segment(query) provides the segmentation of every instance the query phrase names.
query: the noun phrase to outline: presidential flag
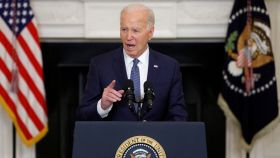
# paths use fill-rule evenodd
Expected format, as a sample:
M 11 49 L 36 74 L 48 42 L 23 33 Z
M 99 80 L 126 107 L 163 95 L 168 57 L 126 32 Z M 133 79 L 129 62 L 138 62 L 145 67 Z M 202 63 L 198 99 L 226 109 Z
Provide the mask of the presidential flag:
M 274 128 L 279 121 L 277 95 L 277 93 L 274 60 L 271 42 L 271 38 L 270 19 L 265 4 L 263 0 L 235 0 L 234 4 L 228 23 L 228 29 L 225 44 L 225 61 L 224 68 L 222 72 L 223 78 L 223 84 L 221 92 L 218 99 L 218 103 L 224 112 L 226 116 L 233 120 L 239 127 L 242 138 L 241 141 L 247 151 L 251 149 L 256 140 Z
M 30 6 L 30 2 L 27 0 L 0 0 L 0 103 L 8 113 L 14 124 L 18 133 L 26 145 L 32 145 L 41 139 L 48 131 L 47 120 L 47 109 L 45 101 L 45 93 L 43 75 L 43 70 L 42 55 L 40 47 L 40 43 L 34 14 Z

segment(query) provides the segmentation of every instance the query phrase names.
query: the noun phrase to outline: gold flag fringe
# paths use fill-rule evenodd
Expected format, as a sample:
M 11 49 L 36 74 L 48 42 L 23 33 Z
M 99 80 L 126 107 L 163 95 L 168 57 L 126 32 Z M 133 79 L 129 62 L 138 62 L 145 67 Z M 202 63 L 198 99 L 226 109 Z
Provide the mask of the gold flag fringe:
M 247 143 L 242 135 L 240 122 L 238 120 L 229 108 L 228 104 L 223 97 L 222 94 L 219 94 L 218 99 L 218 104 L 221 109 L 222 109 L 226 117 L 233 121 L 233 122 L 238 128 L 238 134 L 242 147 L 247 151 L 245 152 L 250 152 L 258 139 L 262 137 L 276 128 L 280 121 L 279 111 L 278 109 L 278 114 L 276 118 L 267 125 L 265 127 L 255 134 L 252 140 L 252 143 L 250 144 Z

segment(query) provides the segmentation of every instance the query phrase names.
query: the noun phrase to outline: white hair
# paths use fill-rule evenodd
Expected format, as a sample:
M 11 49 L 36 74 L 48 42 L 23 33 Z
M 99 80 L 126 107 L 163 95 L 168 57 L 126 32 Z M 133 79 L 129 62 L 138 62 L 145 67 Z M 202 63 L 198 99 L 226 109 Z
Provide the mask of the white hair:
M 154 27 L 155 21 L 155 16 L 153 10 L 147 6 L 143 4 L 138 3 L 132 4 L 128 5 L 122 9 L 121 13 L 121 17 L 123 13 L 126 12 L 132 11 L 141 10 L 147 11 L 148 15 L 147 20 L 148 29 L 150 29 L 153 25 Z

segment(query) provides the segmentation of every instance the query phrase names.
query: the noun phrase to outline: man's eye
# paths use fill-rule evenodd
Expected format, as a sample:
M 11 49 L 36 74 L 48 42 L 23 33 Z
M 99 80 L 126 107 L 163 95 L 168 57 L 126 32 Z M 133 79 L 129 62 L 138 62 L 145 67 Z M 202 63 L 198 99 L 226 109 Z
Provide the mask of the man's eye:
M 133 30 L 133 32 L 137 33 L 141 31 L 138 30 Z

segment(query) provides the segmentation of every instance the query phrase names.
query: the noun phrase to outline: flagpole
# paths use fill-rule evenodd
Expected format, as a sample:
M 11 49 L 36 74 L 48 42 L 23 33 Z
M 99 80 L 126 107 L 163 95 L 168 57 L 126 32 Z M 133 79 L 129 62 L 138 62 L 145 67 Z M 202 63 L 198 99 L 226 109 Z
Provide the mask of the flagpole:
M 13 143 L 13 158 L 16 158 L 16 129 L 14 125 L 13 128 L 13 135 L 12 133 L 13 137 L 13 141 L 12 139 Z
M 250 158 L 250 156 L 249 152 L 246 152 L 246 158 Z
M 247 34 L 246 43 L 246 47 L 250 47 L 249 46 L 247 42 L 249 41 L 251 32 L 252 30 L 252 4 L 251 0 L 247 0 L 247 14 L 246 25 L 250 26 L 249 27 L 248 31 L 249 33 Z M 251 83 L 254 82 L 253 75 L 253 69 L 251 65 L 246 65 L 249 67 L 250 73 L 249 71 L 250 77 L 246 79 L 250 80 L 245 83 L 246 84 L 245 88 L 246 86 L 246 91 L 250 93 L 251 93 L 251 91 L 254 87 L 251 85 L 255 85 Z M 250 158 L 250 154 L 249 151 L 246 151 L 246 158 Z M 247 105 L 246 108 L 248 108 Z M 248 86 L 249 83 L 249 88 Z M 246 110 L 247 112 L 247 109 Z M 248 123 L 248 120 L 247 121 Z

